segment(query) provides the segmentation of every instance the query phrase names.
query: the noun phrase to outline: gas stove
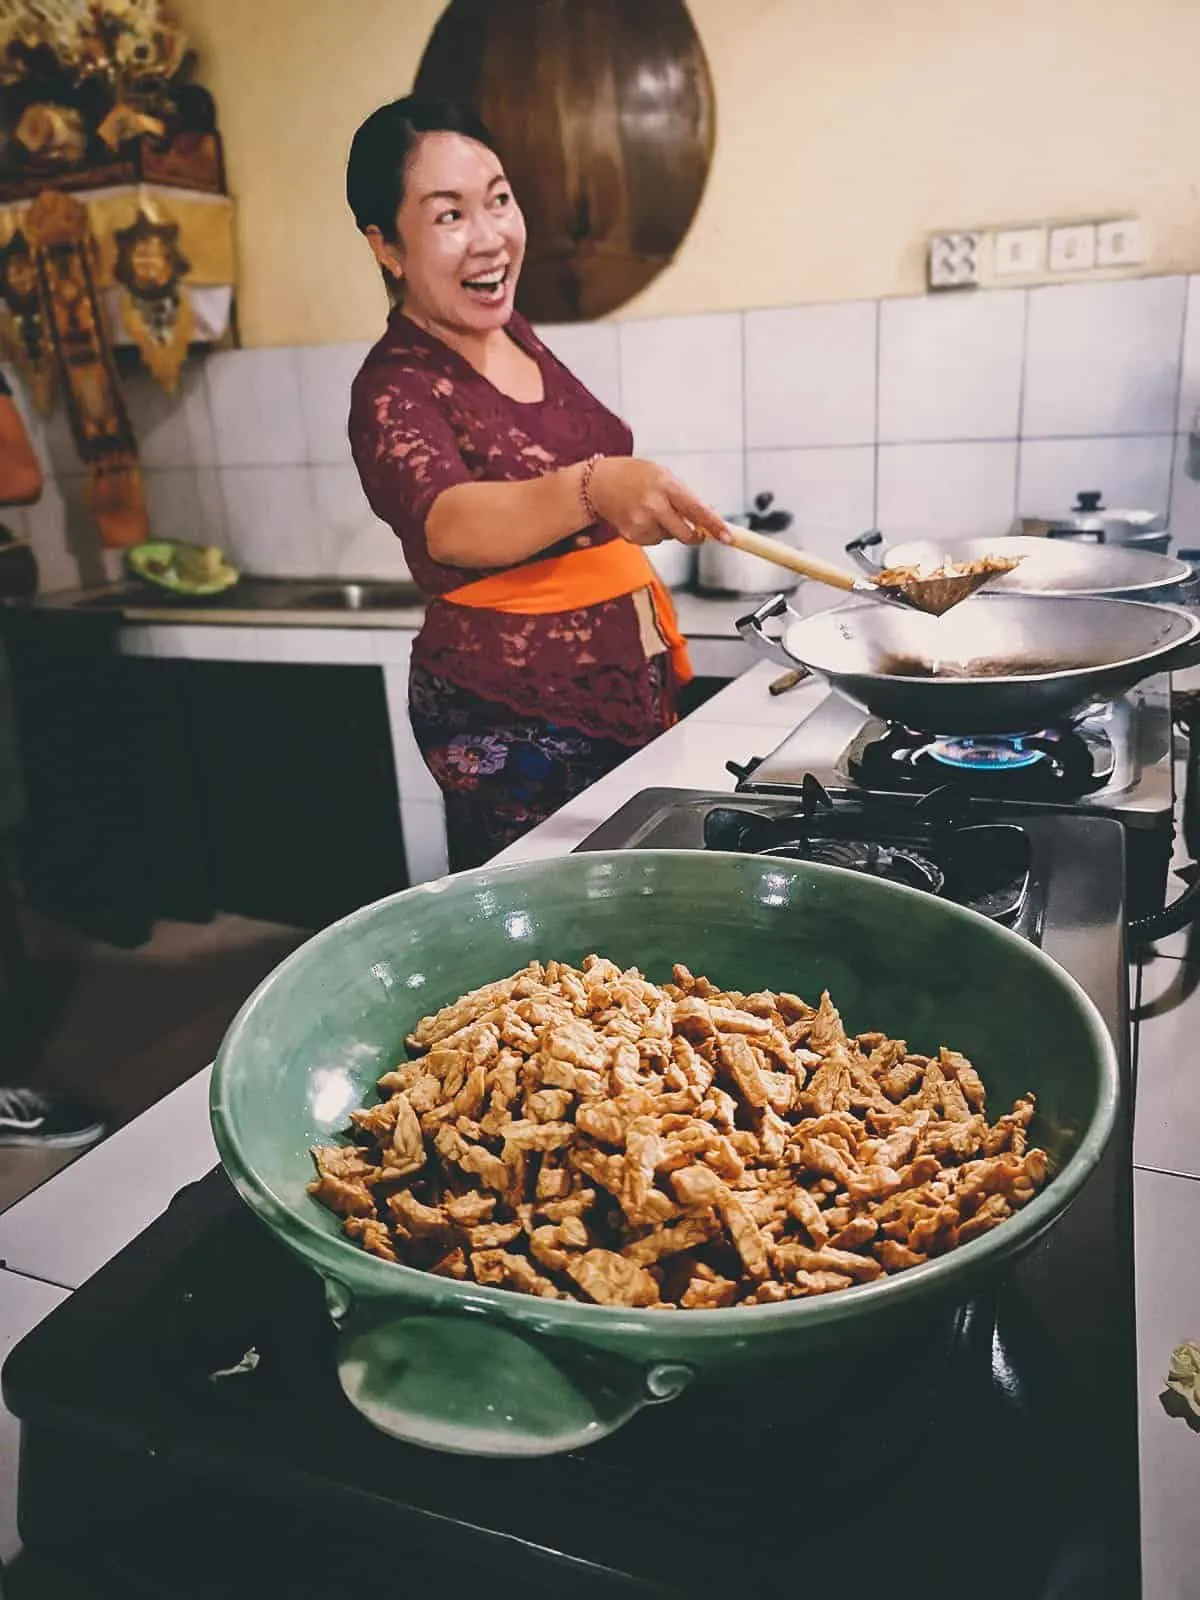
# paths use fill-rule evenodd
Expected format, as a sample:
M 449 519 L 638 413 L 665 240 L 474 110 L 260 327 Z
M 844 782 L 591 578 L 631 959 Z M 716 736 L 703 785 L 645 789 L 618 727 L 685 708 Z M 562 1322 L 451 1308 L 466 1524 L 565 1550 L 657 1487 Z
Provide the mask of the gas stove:
M 829 694 L 773 752 L 735 772 L 741 791 L 785 795 L 796 792 L 808 775 L 832 794 L 872 794 L 915 798 L 946 787 L 971 802 L 1024 809 L 1066 809 L 1116 817 L 1127 826 L 1147 830 L 1170 829 L 1174 796 L 1172 707 L 1169 678 L 1152 678 L 1119 698 L 1092 706 L 1071 724 L 1008 736 L 976 735 L 965 729 L 930 734 L 876 720 L 839 694 Z
M 1166 899 L 1174 829 L 1174 715 L 1169 678 L 1152 678 L 1119 698 L 1092 706 L 1071 724 L 1006 736 L 922 732 L 878 721 L 838 694 L 829 694 L 773 751 L 743 767 L 731 765 L 741 795 L 803 799 L 805 786 L 817 785 L 836 807 L 860 807 L 873 817 L 898 817 L 932 807 L 978 823 L 1053 813 L 1106 817 L 1121 822 L 1125 831 L 1127 866 L 1127 914 L 1133 935 L 1142 941 L 1170 930 L 1156 925 Z M 1192 783 L 1186 798 L 1189 818 Z

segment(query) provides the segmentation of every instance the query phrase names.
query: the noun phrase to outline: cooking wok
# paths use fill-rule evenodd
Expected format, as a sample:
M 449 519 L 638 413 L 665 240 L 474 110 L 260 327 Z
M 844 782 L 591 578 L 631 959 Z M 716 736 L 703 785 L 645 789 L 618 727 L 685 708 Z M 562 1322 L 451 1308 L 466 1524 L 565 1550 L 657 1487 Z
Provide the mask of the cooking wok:
M 1070 541 L 1017 535 L 988 538 L 911 540 L 884 547 L 882 534 L 873 531 L 847 543 L 846 551 L 864 571 L 875 575 L 886 566 L 936 567 L 945 561 L 968 562 L 994 554 L 1020 558 L 1020 564 L 1013 570 L 990 579 L 988 593 L 1081 595 L 1150 600 L 1175 600 L 1195 581 L 1191 567 L 1184 561 L 1127 546 L 1083 544 Z M 866 554 L 876 550 L 877 560 Z
M 737 623 L 740 634 L 764 654 L 791 667 L 803 666 L 879 718 L 930 733 L 1025 733 L 1066 721 L 1094 702 L 1107 699 L 1155 673 L 1174 670 L 1199 660 L 1200 618 L 1175 606 L 1105 598 L 980 594 L 940 618 L 871 604 L 851 605 L 802 619 L 779 595 Z M 783 617 L 781 631 L 768 634 L 766 623 Z

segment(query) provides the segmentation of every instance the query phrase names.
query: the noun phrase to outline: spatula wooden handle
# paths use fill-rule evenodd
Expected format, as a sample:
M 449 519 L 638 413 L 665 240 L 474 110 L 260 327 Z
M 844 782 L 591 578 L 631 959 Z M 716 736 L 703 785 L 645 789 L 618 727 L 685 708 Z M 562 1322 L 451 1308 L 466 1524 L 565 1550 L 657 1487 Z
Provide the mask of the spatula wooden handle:
M 814 581 L 847 591 L 851 591 L 859 580 L 855 575 L 809 554 L 803 553 L 780 541 L 758 533 L 730 525 L 728 531 L 730 542 L 745 553 L 759 557 Z

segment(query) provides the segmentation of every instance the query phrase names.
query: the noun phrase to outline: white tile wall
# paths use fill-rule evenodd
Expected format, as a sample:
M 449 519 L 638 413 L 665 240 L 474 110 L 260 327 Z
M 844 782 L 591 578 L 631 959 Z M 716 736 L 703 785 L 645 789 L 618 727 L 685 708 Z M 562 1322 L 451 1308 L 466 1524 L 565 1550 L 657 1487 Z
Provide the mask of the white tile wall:
M 60 480 L 47 473 L 42 494 L 38 502 L 24 510 L 24 520 L 38 563 L 40 588 L 47 592 L 76 587 L 80 580 L 80 567 L 68 542 L 66 500 Z M 12 513 L 6 510 L 2 518 L 11 522 Z
M 745 319 L 746 445 L 748 449 L 867 444 L 875 438 L 877 324 L 879 309 L 876 302 L 853 302 L 842 304 L 747 312 Z
M 638 453 L 740 450 L 743 446 L 742 322 L 740 312 L 624 322 L 618 325 L 623 413 L 633 431 Z
M 1021 443 L 1018 500 L 1020 514 L 1035 517 L 1051 515 L 1070 507 L 1079 491 L 1100 490 L 1107 506 L 1168 510 L 1174 437 L 1169 433 L 1155 436 L 1131 436 L 1081 439 L 1025 440 Z
M 1189 431 L 1200 408 L 1200 276 L 1192 276 L 1187 281 L 1186 317 L 1177 423 L 1180 431 Z
M 66 546 L 77 569 L 79 581 L 86 585 L 102 584 L 119 575 L 121 568 L 120 551 L 107 551 L 101 548 L 87 501 L 87 485 L 85 477 L 79 472 L 58 474 L 56 481 L 61 497 Z
M 620 373 L 620 356 L 617 324 L 609 323 L 540 326 L 536 330 L 538 335 L 557 357 L 601 403 L 619 416 L 623 415 Z
M 706 452 L 661 453 L 655 458 L 721 517 L 742 514 L 747 508 L 747 485 L 745 479 L 746 458 L 741 451 L 710 451 Z
M 317 465 L 310 468 L 315 525 L 319 548 L 317 558 L 320 571 L 348 579 L 367 578 L 406 579 L 409 572 L 397 534 L 376 518 L 365 499 L 355 467 L 349 465 Z
M 306 461 L 307 448 L 300 394 L 300 365 L 298 349 L 284 348 L 211 353 L 206 359 L 206 381 L 214 429 L 217 463 L 223 467 L 290 465 Z
M 1177 414 L 1180 356 L 1187 283 L 1181 276 L 1042 288 L 1031 290 L 1022 432 L 1032 438 L 1173 432 Z
M 350 386 L 370 347 L 366 342 L 305 347 L 298 350 L 300 397 L 306 449 L 303 459 L 311 463 L 349 465 L 351 461 L 347 425 Z
M 1177 546 L 1200 547 L 1200 482 L 1189 473 L 1189 438 L 1185 433 L 1176 437 L 1171 498 L 1171 531 Z
M 150 520 L 151 537 L 224 545 L 226 533 L 224 513 L 216 469 L 183 467 L 168 469 L 146 469 L 143 475 L 147 508 Z
M 227 546 L 236 564 L 244 571 L 275 576 L 306 576 L 320 571 L 322 541 L 315 514 L 308 468 L 303 465 L 282 466 L 226 467 L 221 469 L 221 487 L 228 530 Z
M 870 446 L 840 448 L 769 451 L 754 450 L 747 453 L 747 485 L 750 497 L 762 490 L 772 491 L 778 504 L 794 513 L 792 536 L 796 544 L 830 560 L 844 560 L 844 544 L 873 526 L 875 513 L 875 450 Z
M 1017 438 L 1027 297 L 1024 291 L 1002 291 L 988 294 L 934 296 L 885 302 L 881 308 L 879 350 L 879 440 L 886 443 L 1006 440 Z
M 1001 535 L 1010 531 L 1016 502 L 1017 442 L 1013 441 L 993 442 L 886 445 L 880 447 L 878 465 L 877 523 L 891 542 L 922 536 L 941 538 Z
M 1172 494 L 1179 537 L 1200 542 L 1200 488 L 1183 473 L 1184 436 L 1200 403 L 1200 278 L 1170 278 L 542 328 L 544 339 L 600 398 L 631 422 L 637 451 L 661 460 L 718 510 L 733 513 L 766 487 L 796 516 L 796 537 L 835 559 L 847 539 L 875 524 L 889 535 L 1001 532 L 1013 515 L 1064 512 L 1080 489 L 1101 489 L 1109 503 L 1166 508 Z M 154 533 L 223 544 L 246 570 L 267 574 L 402 578 L 408 574 L 398 542 L 367 508 L 349 458 L 345 427 L 350 383 L 367 347 L 350 344 L 213 353 L 186 364 L 177 393 L 169 398 L 142 372 L 124 386 L 139 443 Z M 43 500 L 24 515 L 2 514 L 31 531 L 46 590 L 98 582 L 120 572 L 120 555 L 102 551 L 84 500 L 84 476 L 60 405 L 48 420 L 31 415 L 13 381 L 48 480 Z
M 44 471 L 79 473 L 80 463 L 64 407 L 58 402 L 49 416 L 41 420 L 39 443 L 39 452 Z
M 215 465 L 217 458 L 212 416 L 208 401 L 205 357 L 192 357 L 183 365 L 175 395 L 168 396 L 148 372 L 139 371 L 124 380 L 122 389 L 144 469 L 182 469 Z

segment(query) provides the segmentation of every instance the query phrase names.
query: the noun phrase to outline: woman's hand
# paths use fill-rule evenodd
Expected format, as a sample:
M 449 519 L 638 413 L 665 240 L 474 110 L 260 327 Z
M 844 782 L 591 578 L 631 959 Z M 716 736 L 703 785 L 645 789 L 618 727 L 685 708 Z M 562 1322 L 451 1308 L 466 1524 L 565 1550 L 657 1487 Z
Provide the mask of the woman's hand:
M 665 469 L 652 462 L 630 457 L 602 457 L 594 463 L 589 486 L 590 499 L 597 514 L 630 542 L 647 547 L 672 539 L 690 545 L 702 544 L 709 537 L 729 543 L 728 532 L 723 521 Z

